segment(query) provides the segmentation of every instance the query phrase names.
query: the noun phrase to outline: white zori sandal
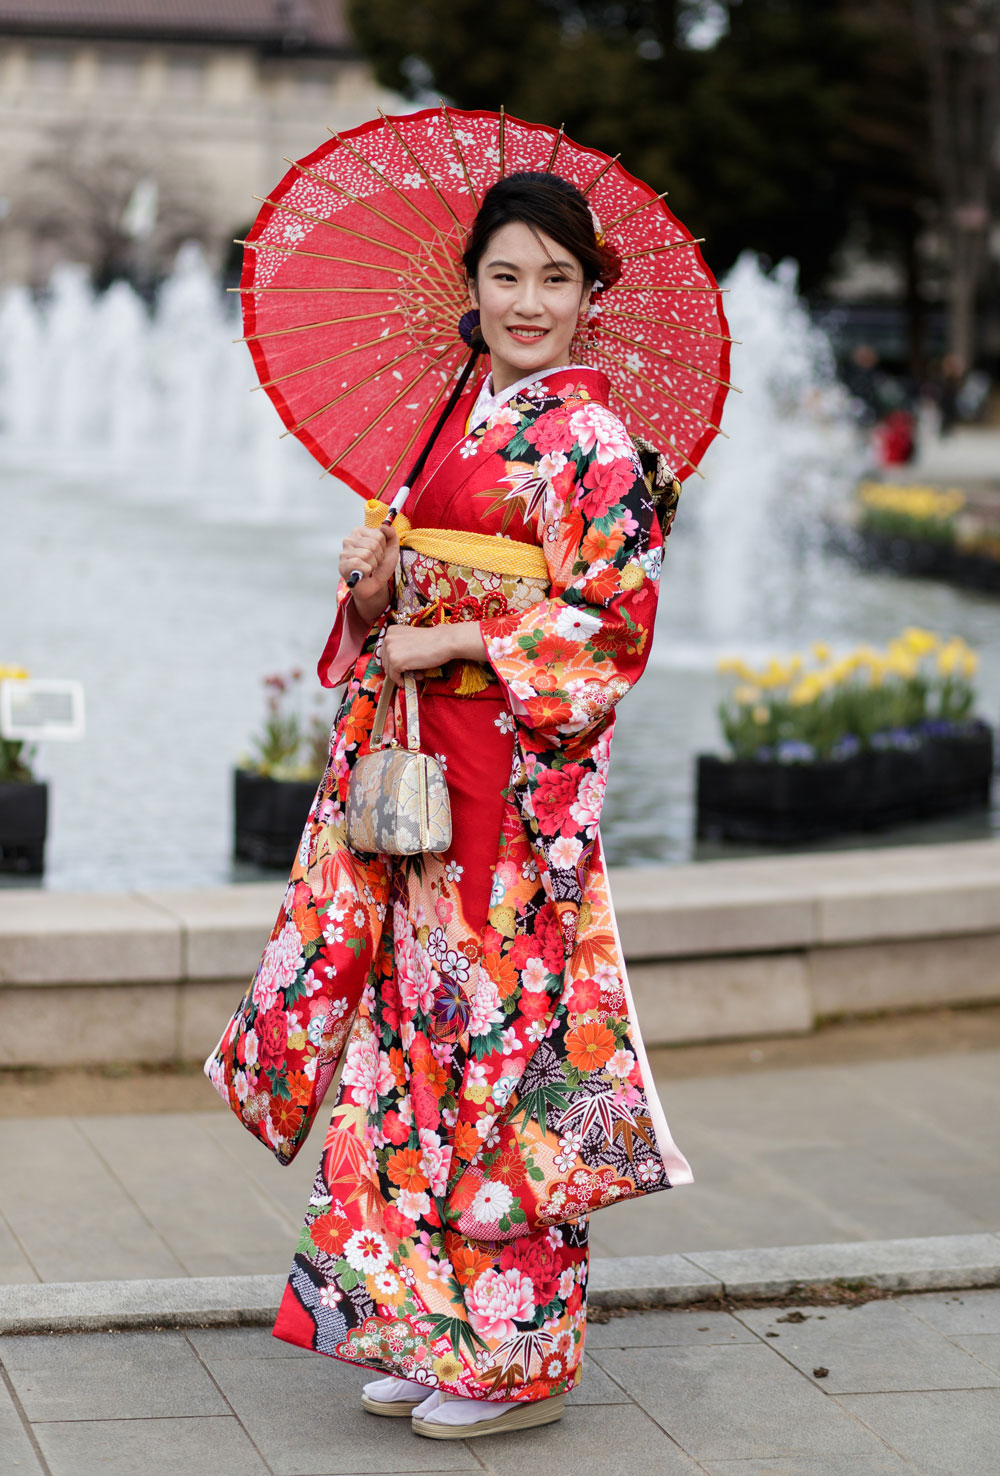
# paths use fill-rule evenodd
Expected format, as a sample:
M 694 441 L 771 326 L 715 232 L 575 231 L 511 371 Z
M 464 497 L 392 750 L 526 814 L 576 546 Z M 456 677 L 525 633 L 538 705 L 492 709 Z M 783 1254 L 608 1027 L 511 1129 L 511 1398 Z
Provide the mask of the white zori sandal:
M 542 1400 L 505 1402 L 467 1399 L 435 1391 L 413 1413 L 411 1427 L 415 1433 L 434 1439 L 461 1440 L 537 1427 L 557 1421 L 564 1414 L 565 1394 Z
M 417 1406 L 428 1399 L 428 1387 L 415 1381 L 388 1377 L 364 1384 L 362 1394 L 362 1405 L 367 1411 L 379 1416 L 394 1417 L 409 1417 Z

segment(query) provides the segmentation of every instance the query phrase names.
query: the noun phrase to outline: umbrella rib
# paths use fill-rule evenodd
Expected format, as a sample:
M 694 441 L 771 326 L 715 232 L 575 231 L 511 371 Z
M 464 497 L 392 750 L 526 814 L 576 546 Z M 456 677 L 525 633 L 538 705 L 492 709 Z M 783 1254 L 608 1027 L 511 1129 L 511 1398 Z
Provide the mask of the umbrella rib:
M 602 310 L 602 316 L 611 316 L 627 318 L 659 326 L 687 331 L 719 340 L 741 345 L 742 341 L 692 325 L 678 323 L 670 319 L 656 318 L 622 309 L 607 308 Z
M 630 411 L 636 415 L 658 436 L 664 437 L 670 449 L 683 459 L 686 464 L 703 480 L 705 479 L 698 467 L 671 439 L 663 427 L 657 425 L 641 410 L 630 401 L 622 396 Z
M 714 293 L 723 295 L 729 293 L 731 289 L 727 288 L 700 286 L 657 284 L 636 284 L 620 282 L 605 290 L 609 292 L 640 292 L 649 291 Z
M 238 239 L 233 243 L 242 245 L 249 249 L 270 251 L 280 254 L 304 257 L 332 262 L 338 264 L 349 265 L 393 274 L 399 279 L 403 275 L 399 268 L 373 262 L 367 262 L 311 251 L 303 251 L 296 247 L 284 247 L 257 240 L 251 241 Z
M 384 250 L 390 251 L 409 260 L 412 254 L 398 246 L 385 242 L 348 227 L 333 219 L 324 218 L 272 199 L 254 195 L 252 198 L 260 203 L 270 205 L 273 209 L 285 212 L 322 226 L 337 230 Z
M 408 330 L 404 328 L 385 336 L 362 344 L 357 344 L 336 354 L 258 384 L 253 389 L 266 389 L 295 377 L 326 366 L 344 358 L 408 335 Z M 405 359 L 409 354 L 404 354 L 388 362 L 382 367 L 389 368 Z
M 360 389 L 378 378 L 395 364 L 405 361 L 411 355 L 404 353 L 388 364 L 379 366 L 368 374 L 352 384 L 332 400 L 319 407 L 294 425 L 287 428 L 279 438 L 294 434 L 313 420 L 336 406 Z M 449 352 L 453 346 L 449 346 L 444 352 Z
M 233 343 L 250 343 L 279 336 L 283 336 L 319 328 L 337 327 L 347 323 L 376 320 L 385 321 L 386 317 L 403 316 L 401 309 L 397 308 L 388 312 L 384 311 L 340 317 L 336 319 L 312 322 L 246 336 L 232 340 Z
M 563 122 L 560 127 L 547 164 L 545 167 L 545 172 L 551 173 L 560 147 L 563 141 L 565 124 Z
M 581 192 L 585 198 L 588 197 L 592 189 L 595 188 L 604 175 L 620 158 L 620 153 L 609 159 L 608 160 L 586 187 Z
M 330 293 L 375 292 L 386 294 L 391 289 L 383 288 L 323 287 L 268 287 L 252 286 L 250 287 L 227 288 L 225 292 L 246 295 L 265 295 L 287 293 L 306 293 L 314 295 Z
M 663 395 L 682 408 L 688 413 L 693 415 L 728 440 L 728 435 L 717 425 L 701 412 L 669 391 L 663 386 L 655 382 L 639 371 L 632 370 L 625 362 L 617 358 L 613 354 L 607 353 L 603 356 L 621 369 L 646 384 L 657 393 Z
M 440 110 L 444 116 L 449 133 L 470 194 L 477 211 L 479 207 L 479 201 L 469 173 L 465 159 L 455 133 L 453 123 L 447 107 L 442 98 L 440 106 Z
M 297 161 L 292 160 L 284 156 L 284 161 L 303 174 L 333 192 L 339 194 L 372 213 L 388 225 L 409 236 L 422 246 L 427 239 L 384 213 L 368 201 L 338 184 L 307 168 Z M 382 182 L 397 193 L 404 202 L 411 205 L 418 215 L 429 225 L 434 225 L 405 196 L 387 181 Z
M 404 191 L 395 184 L 374 164 L 369 160 L 345 137 L 332 129 L 327 129 L 341 146 L 346 148 L 376 179 L 399 198 L 437 234 L 439 229 L 435 224 Z M 426 238 L 418 236 L 415 239 L 425 242 Z
M 448 391 L 448 385 L 445 381 L 426 409 L 424 421 L 419 422 L 395 461 L 386 474 L 384 487 L 388 487 L 392 482 L 399 467 L 406 459 L 414 444 L 429 419 Z
M 699 366 L 678 358 L 674 355 L 650 345 L 638 343 L 634 338 L 630 339 L 610 328 L 604 327 L 600 331 L 627 346 L 645 352 L 651 352 L 658 357 L 665 359 L 677 365 L 709 379 L 738 393 L 744 393 L 741 389 L 730 382 L 722 379 Z
M 506 119 L 505 106 L 501 104 L 499 110 L 498 147 L 499 171 L 499 178 L 505 178 L 505 125 Z
M 439 202 L 449 213 L 457 226 L 462 229 L 462 223 L 451 206 L 444 198 L 433 179 L 416 155 L 406 140 L 396 127 L 392 119 L 387 116 L 382 109 L 379 109 L 380 116 L 398 140 L 414 164 L 426 180 Z
M 454 345 L 446 349 L 420 371 L 418 375 L 363 428 L 345 450 L 324 469 L 329 474 L 349 456 L 360 443 L 403 398 L 413 390 L 423 377 L 437 367 L 448 354 L 454 352 Z
M 656 195 L 640 202 L 615 220 L 605 226 L 605 234 L 615 229 L 629 219 L 650 205 L 662 201 L 670 192 L 664 191 Z
M 704 243 L 707 238 L 689 238 L 652 247 L 626 254 L 621 258 L 623 262 L 654 254 L 658 254 L 683 247 Z

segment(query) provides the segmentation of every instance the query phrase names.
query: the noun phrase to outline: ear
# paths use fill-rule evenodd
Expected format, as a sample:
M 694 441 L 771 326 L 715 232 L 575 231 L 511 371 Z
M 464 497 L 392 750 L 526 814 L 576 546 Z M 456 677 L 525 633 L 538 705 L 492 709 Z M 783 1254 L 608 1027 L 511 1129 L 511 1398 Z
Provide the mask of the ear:
M 468 300 L 472 308 L 478 308 L 479 304 L 477 285 L 475 278 L 469 277 L 467 281 Z

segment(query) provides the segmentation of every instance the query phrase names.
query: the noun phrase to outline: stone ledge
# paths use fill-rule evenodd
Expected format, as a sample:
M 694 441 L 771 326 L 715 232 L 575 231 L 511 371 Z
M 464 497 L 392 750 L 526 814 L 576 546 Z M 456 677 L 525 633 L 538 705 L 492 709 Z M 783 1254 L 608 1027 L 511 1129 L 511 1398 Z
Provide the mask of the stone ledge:
M 589 1302 L 598 1307 L 679 1307 L 724 1298 L 784 1298 L 802 1288 L 835 1290 L 845 1283 L 892 1291 L 955 1290 L 1000 1285 L 1000 1232 L 979 1234 L 620 1258 L 595 1258 L 591 1264 Z M 285 1276 L 244 1276 L 0 1286 L 0 1334 L 65 1332 L 132 1327 L 266 1325 L 273 1321 L 285 1284 Z
M 871 943 L 980 936 L 1000 933 L 1000 841 L 988 841 L 725 860 L 666 867 L 611 869 L 610 878 L 625 955 L 630 964 L 774 955 Z M 0 987 L 91 983 L 204 982 L 251 976 L 278 913 L 284 880 L 190 890 L 152 890 L 133 893 L 66 893 L 18 890 L 0 893 Z

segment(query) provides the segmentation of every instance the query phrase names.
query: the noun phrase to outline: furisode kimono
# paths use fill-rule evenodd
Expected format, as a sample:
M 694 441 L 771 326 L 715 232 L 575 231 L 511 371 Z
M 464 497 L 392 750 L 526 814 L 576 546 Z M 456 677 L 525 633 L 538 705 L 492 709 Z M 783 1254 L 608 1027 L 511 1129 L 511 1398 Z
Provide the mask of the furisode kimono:
M 395 595 L 386 616 L 368 631 L 341 587 L 340 613 L 318 668 L 325 686 L 348 681 L 332 734 L 330 761 L 314 802 L 281 911 L 248 1000 L 258 1010 L 240 1091 L 276 1152 L 298 1128 L 315 1083 L 345 1058 L 335 1107 L 275 1334 L 284 1340 L 467 1398 L 536 1400 L 564 1392 L 578 1380 L 585 1325 L 589 1212 L 625 1198 L 692 1182 L 691 1169 L 669 1134 L 639 1035 L 605 876 L 599 830 L 616 702 L 642 674 L 652 638 L 663 538 L 649 487 L 622 422 L 607 408 L 608 383 L 600 372 L 572 366 L 536 377 L 480 424 L 469 425 L 475 391 L 460 399 L 406 505 Z M 378 643 L 389 618 L 417 623 L 479 619 L 489 662 L 450 664 L 419 682 L 420 745 L 446 768 L 454 841 L 446 854 L 360 857 L 347 848 L 342 825 L 350 770 L 367 746 L 383 676 Z M 534 546 L 537 574 L 495 573 L 448 557 L 448 539 L 429 530 L 477 534 Z

